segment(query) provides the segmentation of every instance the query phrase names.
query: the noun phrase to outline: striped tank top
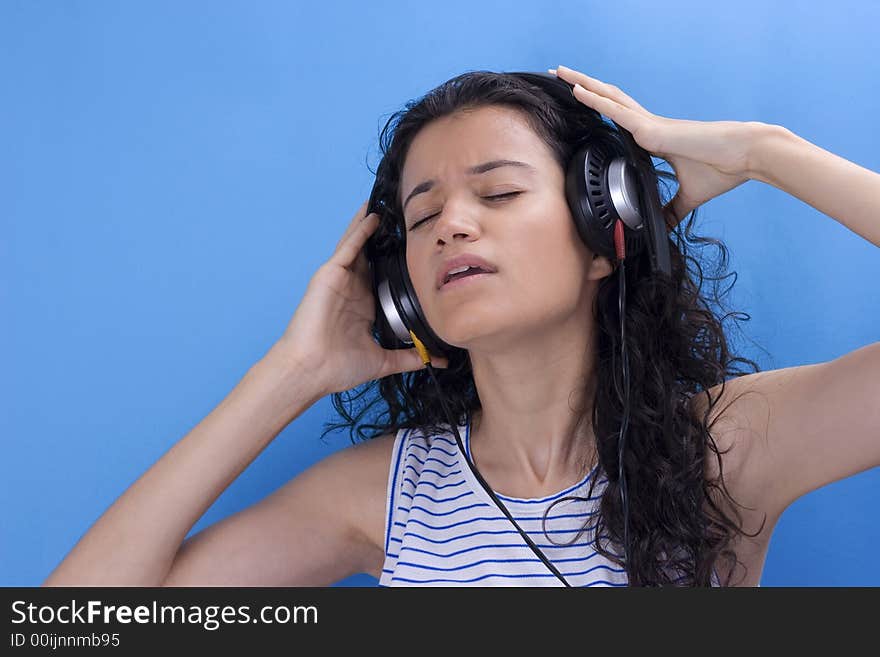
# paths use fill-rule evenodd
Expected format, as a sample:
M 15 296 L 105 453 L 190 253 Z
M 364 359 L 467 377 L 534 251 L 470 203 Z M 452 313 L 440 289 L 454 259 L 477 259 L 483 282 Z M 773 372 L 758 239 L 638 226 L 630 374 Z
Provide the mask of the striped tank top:
M 461 454 L 452 429 L 440 435 L 426 435 L 418 429 L 400 429 L 395 437 L 389 473 L 385 520 L 385 559 L 378 586 L 565 586 L 535 554 L 477 480 Z M 516 498 L 495 493 L 522 529 L 573 587 L 609 586 L 620 587 L 628 585 L 625 570 L 594 550 L 594 518 L 599 512 L 598 505 L 607 477 L 596 481 L 592 495 L 588 496 L 592 478 L 601 476 L 598 465 L 579 482 L 550 496 L 538 498 Z M 465 451 L 471 460 L 469 421 L 458 426 Z

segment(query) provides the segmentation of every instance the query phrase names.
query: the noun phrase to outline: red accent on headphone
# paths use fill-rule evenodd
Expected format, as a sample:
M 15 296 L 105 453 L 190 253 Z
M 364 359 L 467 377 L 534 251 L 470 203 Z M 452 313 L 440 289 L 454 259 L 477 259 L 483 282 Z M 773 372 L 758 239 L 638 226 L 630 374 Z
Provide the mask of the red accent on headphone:
M 614 231 L 614 240 L 616 255 L 619 262 L 625 259 L 625 250 L 624 227 L 622 220 L 618 219 L 615 224 Z

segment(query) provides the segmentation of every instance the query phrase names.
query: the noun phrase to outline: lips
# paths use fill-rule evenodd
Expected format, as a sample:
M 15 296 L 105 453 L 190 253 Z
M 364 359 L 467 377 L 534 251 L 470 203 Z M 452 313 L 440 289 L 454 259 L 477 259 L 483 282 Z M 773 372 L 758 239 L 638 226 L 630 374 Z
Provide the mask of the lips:
M 462 286 L 467 287 L 494 274 L 489 272 L 479 272 L 461 276 L 454 276 L 441 287 L 438 293 L 442 293 L 448 290 L 455 290 L 461 288 Z
M 493 265 L 481 257 L 474 254 L 462 254 L 445 261 L 437 272 L 436 283 L 437 289 L 440 289 L 445 283 L 450 271 L 466 266 L 478 268 L 486 273 L 494 273 L 498 270 Z

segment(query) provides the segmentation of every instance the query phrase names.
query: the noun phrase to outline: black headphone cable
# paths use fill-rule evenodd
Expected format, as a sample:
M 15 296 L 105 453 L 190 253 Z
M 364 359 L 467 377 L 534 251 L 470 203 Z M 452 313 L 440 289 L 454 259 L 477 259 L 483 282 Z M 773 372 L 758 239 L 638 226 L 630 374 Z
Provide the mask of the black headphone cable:
M 628 498 L 626 490 L 626 479 L 624 465 L 624 452 L 626 433 L 629 417 L 629 380 L 628 353 L 626 348 L 625 331 L 626 285 L 625 266 L 625 245 L 623 223 L 619 218 L 615 226 L 614 239 L 618 265 L 619 297 L 619 315 L 621 331 L 621 354 L 623 381 L 623 416 L 618 441 L 618 459 L 619 465 L 618 482 L 624 519 L 624 563 L 628 565 L 629 545 Z
M 467 456 L 457 426 L 457 422 L 453 422 L 452 415 L 443 398 L 441 389 L 430 360 L 430 355 L 422 343 L 412 331 L 409 332 L 416 348 L 422 359 L 424 364 L 438 391 L 440 401 L 449 423 L 455 434 L 460 451 L 468 465 L 471 471 L 499 508 L 515 527 L 532 550 L 543 562 L 552 573 L 567 587 L 571 587 L 558 570 L 537 547 L 531 539 L 520 527 L 506 508 L 500 501 Z

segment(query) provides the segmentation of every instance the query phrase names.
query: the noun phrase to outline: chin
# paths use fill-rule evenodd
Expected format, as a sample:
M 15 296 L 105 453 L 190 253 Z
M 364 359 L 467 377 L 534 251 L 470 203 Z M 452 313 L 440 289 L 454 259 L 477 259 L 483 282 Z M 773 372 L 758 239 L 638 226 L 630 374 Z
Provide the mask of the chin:
M 470 351 L 491 351 L 499 346 L 504 340 L 509 339 L 513 321 L 505 321 L 494 312 L 491 319 L 480 313 L 470 313 L 460 322 L 447 320 L 437 335 L 447 343 L 458 348 Z
M 451 345 L 463 349 L 470 349 L 495 333 L 485 321 L 471 314 L 460 322 L 448 318 L 440 330 L 434 330 L 442 340 Z

